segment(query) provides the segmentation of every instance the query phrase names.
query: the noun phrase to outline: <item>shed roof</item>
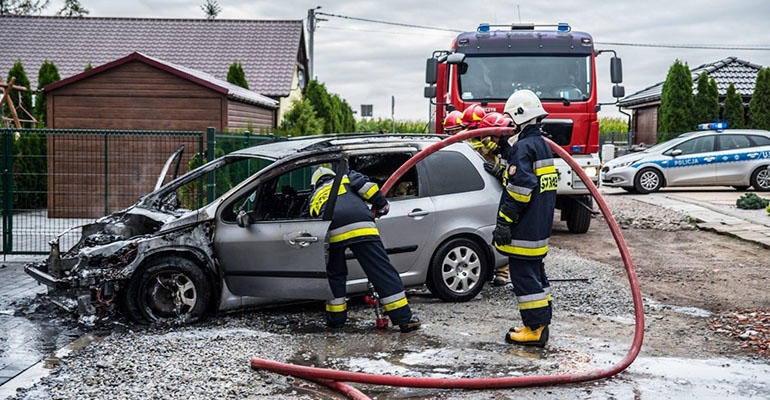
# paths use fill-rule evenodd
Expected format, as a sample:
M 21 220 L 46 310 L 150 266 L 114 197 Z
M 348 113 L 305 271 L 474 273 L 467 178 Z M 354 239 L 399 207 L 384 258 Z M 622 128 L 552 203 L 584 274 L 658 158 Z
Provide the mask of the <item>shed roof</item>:
M 207 73 L 171 63 L 136 52 L 127 56 L 73 76 L 48 85 L 43 90 L 49 92 L 61 87 L 66 86 L 86 78 L 114 68 L 132 61 L 138 61 L 149 65 L 227 95 L 227 97 L 238 101 L 250 103 L 273 109 L 278 108 L 278 101 L 255 92 L 238 86 L 217 78 Z
M 725 95 L 727 89 L 732 82 L 735 86 L 736 92 L 745 97 L 750 97 L 753 93 L 757 75 L 762 66 L 755 64 L 733 57 L 728 57 L 724 59 L 714 62 L 701 65 L 691 70 L 692 79 L 695 84 L 701 73 L 705 72 L 708 77 L 715 79 L 720 97 Z M 622 107 L 630 107 L 642 104 L 660 101 L 664 81 L 654 85 L 621 99 L 618 104 Z M 696 85 L 693 86 L 694 91 L 697 91 Z
M 225 79 L 230 65 L 236 61 L 242 64 L 250 89 L 267 96 L 284 97 L 290 95 L 292 79 L 299 55 L 304 60 L 304 30 L 302 20 L 236 20 L 119 18 L 87 17 L 19 16 L 1 15 L 0 20 L 3 33 L 0 42 L 0 71 L 8 71 L 16 60 L 21 60 L 33 88 L 37 88 L 37 70 L 45 60 L 54 61 L 63 79 L 81 73 L 89 62 L 94 66 L 105 64 L 133 52 L 140 52 L 150 57 L 156 57 Z

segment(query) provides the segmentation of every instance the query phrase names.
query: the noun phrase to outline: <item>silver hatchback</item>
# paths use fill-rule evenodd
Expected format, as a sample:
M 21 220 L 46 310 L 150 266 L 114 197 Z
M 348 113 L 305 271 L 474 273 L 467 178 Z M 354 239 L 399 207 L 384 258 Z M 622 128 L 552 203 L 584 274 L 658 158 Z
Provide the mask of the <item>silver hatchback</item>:
M 411 156 L 442 138 L 429 135 L 346 135 L 340 136 L 319 136 L 282 140 L 236 151 L 188 172 L 144 196 L 133 206 L 81 227 L 81 240 L 68 251 L 60 251 L 58 238 L 54 239 L 48 260 L 29 264 L 24 268 L 32 277 L 50 287 L 49 293 L 57 302 L 86 318 L 108 315 L 122 307 L 123 312 L 140 324 L 166 320 L 195 321 L 213 312 L 295 300 L 327 299 L 332 297 L 326 276 L 329 218 L 310 218 L 302 215 L 310 194 L 310 176 L 317 166 L 325 166 L 341 173 L 354 168 L 381 185 Z M 409 170 L 387 195 L 391 205 L 390 213 L 376 222 L 390 258 L 407 288 L 424 285 L 437 297 L 446 301 L 468 301 L 477 295 L 495 268 L 508 262 L 490 246 L 502 186 L 483 169 L 483 159 L 468 145 L 460 142 L 437 151 Z M 349 260 L 348 293 L 352 295 L 367 293 L 367 278 L 351 254 Z M 203 193 L 216 193 L 207 204 L 199 203 Z M 237 215 L 248 214 L 248 224 Z
M 770 191 L 770 132 L 763 130 L 740 129 L 742 130 L 699 131 L 684 133 L 676 138 L 656 145 L 639 152 L 631 153 L 614 159 L 604 164 L 601 170 L 602 185 L 643 193 L 648 193 L 656 191 L 663 187 L 701 186 L 732 186 L 741 191 L 751 187 L 758 191 Z

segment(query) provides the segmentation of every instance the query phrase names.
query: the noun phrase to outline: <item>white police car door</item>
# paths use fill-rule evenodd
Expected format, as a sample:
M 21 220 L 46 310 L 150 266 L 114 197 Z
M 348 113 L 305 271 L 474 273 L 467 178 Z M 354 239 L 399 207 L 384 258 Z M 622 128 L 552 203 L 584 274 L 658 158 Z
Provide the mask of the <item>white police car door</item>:
M 717 158 L 717 182 L 721 184 L 730 185 L 745 185 L 753 169 L 758 165 L 757 161 L 760 157 L 761 153 L 751 149 L 752 144 L 746 136 L 733 134 L 723 134 L 718 137 L 718 151 L 714 154 Z
M 691 139 L 681 143 L 672 149 L 664 153 L 671 156 L 664 167 L 666 175 L 666 181 L 668 186 L 687 186 L 703 184 L 713 184 L 716 178 L 716 169 L 717 159 L 714 152 L 715 140 L 715 135 L 709 135 Z M 681 151 L 681 154 L 674 155 L 676 150 Z

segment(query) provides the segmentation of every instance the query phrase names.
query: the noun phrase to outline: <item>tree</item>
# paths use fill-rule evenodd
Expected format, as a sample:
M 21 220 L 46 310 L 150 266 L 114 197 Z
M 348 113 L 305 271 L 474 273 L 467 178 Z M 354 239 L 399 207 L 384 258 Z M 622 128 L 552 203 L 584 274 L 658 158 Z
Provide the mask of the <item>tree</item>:
M 231 83 L 246 89 L 250 89 L 249 88 L 242 65 L 239 62 L 235 61 L 229 68 L 227 76 L 227 82 Z
M 57 15 L 61 16 L 70 17 L 80 17 L 89 14 L 89 10 L 85 9 L 80 3 L 79 0 L 65 0 L 64 6 L 58 11 Z
M 737 92 L 733 83 L 730 83 L 727 89 L 724 104 L 723 120 L 727 123 L 728 128 L 740 129 L 745 128 L 745 117 L 742 96 Z
M 27 15 L 38 14 L 47 7 L 50 0 L 0 0 L 0 15 Z
M 205 13 L 206 19 L 212 20 L 216 18 L 221 11 L 221 8 L 216 0 L 207 0 L 201 7 L 202 11 Z
M 753 94 L 749 106 L 749 126 L 753 129 L 761 129 L 770 130 L 770 68 L 759 69 Z
M 42 90 L 46 85 L 59 81 L 61 78 L 57 68 L 54 63 L 47 60 L 41 65 L 38 75 L 37 100 L 35 106 L 35 113 L 39 128 L 40 127 L 45 127 L 47 118 L 47 106 L 46 97 Z
M 308 99 L 303 99 L 294 102 L 292 107 L 285 115 L 280 125 L 277 130 L 276 134 L 283 136 L 302 136 L 319 134 L 323 133 L 324 125 L 324 120 L 318 117 L 312 105 Z
M 692 79 L 688 67 L 677 59 L 669 70 L 665 81 L 662 88 L 658 134 L 658 142 L 666 141 L 682 133 L 692 130 L 694 126 L 692 119 L 693 100 Z
M 718 91 L 715 80 L 709 78 L 704 71 L 699 77 L 697 81 L 697 92 L 694 97 L 693 111 L 692 115 L 694 123 L 708 123 L 717 121 L 719 117 L 719 106 Z
M 31 114 L 34 115 L 34 111 L 32 103 L 32 94 L 29 80 L 25 72 L 22 64 L 20 60 L 17 60 L 8 72 L 8 81 L 10 82 L 11 78 L 15 76 L 14 86 L 26 87 L 26 91 L 10 90 L 9 95 L 13 101 L 16 108 L 22 107 Z M 17 112 L 20 119 L 26 119 L 27 115 L 22 112 Z M 11 112 L 6 106 L 5 115 L 11 118 Z

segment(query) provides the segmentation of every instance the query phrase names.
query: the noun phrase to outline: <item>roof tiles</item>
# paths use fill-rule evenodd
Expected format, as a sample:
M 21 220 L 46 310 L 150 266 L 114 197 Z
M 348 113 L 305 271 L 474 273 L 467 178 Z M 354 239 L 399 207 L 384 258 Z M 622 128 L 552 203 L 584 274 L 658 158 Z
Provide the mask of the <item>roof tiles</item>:
M 45 60 L 54 61 L 63 79 L 82 72 L 89 62 L 95 67 L 137 52 L 206 73 L 225 80 L 230 64 L 236 61 L 242 64 L 250 89 L 266 96 L 283 97 L 290 93 L 293 74 L 300 51 L 304 52 L 303 24 L 301 20 L 231 20 L 112 18 L 26 16 L 0 16 L 4 40 L 0 40 L 0 76 L 4 76 L 17 59 L 21 60 L 34 89 L 37 85 L 37 70 Z

